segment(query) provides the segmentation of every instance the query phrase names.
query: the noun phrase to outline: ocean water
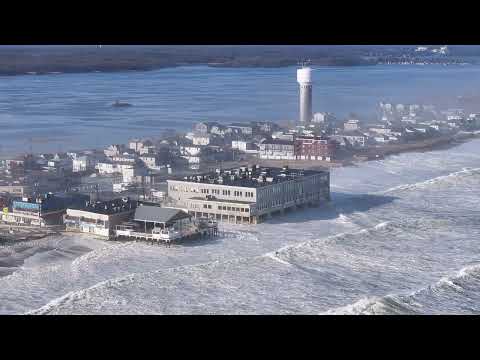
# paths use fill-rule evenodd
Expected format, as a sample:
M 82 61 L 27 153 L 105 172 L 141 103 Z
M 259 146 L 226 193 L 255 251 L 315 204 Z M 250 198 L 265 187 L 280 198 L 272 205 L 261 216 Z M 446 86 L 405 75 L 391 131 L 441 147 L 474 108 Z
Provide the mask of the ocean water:
M 65 314 L 480 314 L 480 308 L 480 170 L 480 139 L 475 139 L 450 149 L 391 156 L 385 159 L 332 170 L 332 204 L 290 213 L 255 226 L 224 226 L 218 238 L 176 245 L 169 248 L 131 242 L 107 242 L 81 235 L 62 236 L 21 245 L 0 247 L 0 261 L 4 273 L 0 280 L 0 313 Z
M 298 87 L 296 81 L 296 68 L 215 68 L 196 66 L 172 68 L 146 72 L 136 71 L 113 73 L 63 74 L 12 76 L 0 76 L 0 156 L 29 151 L 63 151 L 103 146 L 112 143 L 124 142 L 134 136 L 157 136 L 164 129 L 190 130 L 194 122 L 207 120 L 223 122 L 256 120 L 263 121 L 275 121 L 296 120 L 298 110 Z M 334 112 L 340 119 L 352 112 L 370 118 L 375 117 L 376 107 L 380 101 L 449 103 L 459 95 L 480 94 L 480 65 L 454 66 L 428 65 L 424 66 L 406 65 L 387 65 L 383 66 L 327 67 L 316 68 L 313 74 L 314 81 L 313 100 L 314 110 Z M 133 103 L 131 108 L 112 108 L 111 104 L 117 99 Z

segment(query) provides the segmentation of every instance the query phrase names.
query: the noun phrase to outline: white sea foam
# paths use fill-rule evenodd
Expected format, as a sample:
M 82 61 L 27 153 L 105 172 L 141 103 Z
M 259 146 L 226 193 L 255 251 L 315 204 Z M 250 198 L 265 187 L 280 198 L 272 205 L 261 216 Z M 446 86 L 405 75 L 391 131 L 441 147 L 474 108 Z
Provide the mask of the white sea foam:
M 451 291 L 458 293 L 462 293 L 466 290 L 458 283 L 459 280 L 476 276 L 477 278 L 474 282 L 480 292 L 480 264 L 465 267 L 458 271 L 453 276 L 444 276 L 435 283 L 422 288 L 405 295 L 398 294 L 396 295 L 391 294 L 380 297 L 362 298 L 354 303 L 326 311 L 324 314 L 348 314 L 355 315 L 378 314 L 410 314 L 422 311 L 435 312 L 426 310 L 424 305 L 418 302 L 421 295 L 427 295 L 427 299 L 431 300 L 440 294 L 451 296 Z M 477 310 L 480 311 L 480 306 Z

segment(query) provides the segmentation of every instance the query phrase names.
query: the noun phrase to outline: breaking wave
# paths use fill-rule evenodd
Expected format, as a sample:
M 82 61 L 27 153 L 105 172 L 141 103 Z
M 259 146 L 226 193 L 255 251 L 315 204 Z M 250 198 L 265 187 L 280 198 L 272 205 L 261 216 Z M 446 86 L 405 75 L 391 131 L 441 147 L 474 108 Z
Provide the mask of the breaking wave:
M 326 311 L 321 314 L 328 315 L 409 315 L 407 314 L 442 313 L 436 307 L 440 307 L 444 306 L 444 297 L 452 297 L 465 291 L 465 284 L 477 286 L 480 288 L 480 264 L 465 267 L 452 276 L 442 277 L 440 280 L 433 284 L 406 295 L 395 295 L 391 294 L 381 297 L 369 297 L 363 298 L 351 304 Z M 469 308 L 469 312 L 480 313 L 480 303 L 476 308 Z M 460 306 L 458 309 L 449 309 L 453 312 L 463 312 L 466 310 Z
M 446 182 L 450 182 L 467 177 L 476 175 L 480 175 L 480 168 L 465 168 L 460 171 L 454 172 L 447 175 L 443 175 L 435 178 L 424 181 L 411 184 L 407 184 L 396 186 L 380 192 L 377 192 L 382 194 L 393 193 L 399 191 L 412 190 L 423 189 L 433 185 Z

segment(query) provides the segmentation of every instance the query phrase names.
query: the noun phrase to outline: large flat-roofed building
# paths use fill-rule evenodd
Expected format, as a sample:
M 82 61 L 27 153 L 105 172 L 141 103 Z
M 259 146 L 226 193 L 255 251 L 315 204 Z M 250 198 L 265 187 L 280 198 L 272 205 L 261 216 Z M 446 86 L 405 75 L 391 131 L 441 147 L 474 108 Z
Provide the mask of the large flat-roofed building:
M 181 179 L 167 180 L 168 186 L 168 196 L 175 206 L 184 209 L 195 217 L 212 217 L 219 221 L 235 223 L 257 223 L 262 221 L 271 214 L 305 205 L 317 205 L 330 200 L 330 179 L 328 171 L 301 170 L 284 168 L 262 168 L 254 165 L 224 170 L 218 169 L 214 172 L 204 174 L 187 176 Z

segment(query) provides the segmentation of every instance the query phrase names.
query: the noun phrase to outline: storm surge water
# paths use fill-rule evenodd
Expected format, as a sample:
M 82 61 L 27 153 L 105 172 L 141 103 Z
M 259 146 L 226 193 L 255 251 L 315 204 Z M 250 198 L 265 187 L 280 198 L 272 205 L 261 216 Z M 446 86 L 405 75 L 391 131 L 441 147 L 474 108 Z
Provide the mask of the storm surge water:
M 51 244 L 55 249 L 44 247 L 42 252 L 25 258 L 0 279 L 0 313 L 59 314 L 446 314 L 480 314 L 480 194 L 480 140 L 476 139 L 447 150 L 396 155 L 385 159 L 332 170 L 332 203 L 328 206 L 297 211 L 255 226 L 226 226 L 221 237 L 166 248 L 139 243 L 119 243 L 74 236 Z M 52 252 L 62 253 L 62 249 L 74 245 L 89 249 L 69 256 L 52 256 Z M 4 263 L 8 264 L 7 254 L 4 250 Z

